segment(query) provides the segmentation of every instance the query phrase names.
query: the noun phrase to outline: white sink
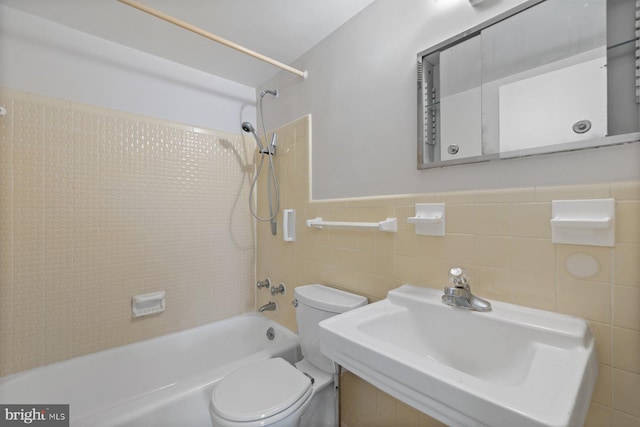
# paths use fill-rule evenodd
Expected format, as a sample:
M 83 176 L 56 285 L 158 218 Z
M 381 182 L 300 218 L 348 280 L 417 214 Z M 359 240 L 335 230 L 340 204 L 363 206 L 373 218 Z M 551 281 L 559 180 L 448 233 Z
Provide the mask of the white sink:
M 386 299 L 330 318 L 321 322 L 320 342 L 322 351 L 336 362 L 389 394 L 451 426 L 523 427 L 530 426 L 583 426 L 598 372 L 593 336 L 586 321 L 576 317 L 492 301 L 493 311 L 481 313 L 445 305 L 441 301 L 442 291 L 407 285 L 389 292 Z

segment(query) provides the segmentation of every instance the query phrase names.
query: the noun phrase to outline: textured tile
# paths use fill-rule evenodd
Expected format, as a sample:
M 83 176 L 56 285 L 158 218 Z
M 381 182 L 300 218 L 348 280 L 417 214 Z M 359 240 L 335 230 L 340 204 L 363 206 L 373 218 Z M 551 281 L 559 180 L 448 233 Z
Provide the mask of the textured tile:
M 253 310 L 254 237 L 251 218 L 239 203 L 248 199 L 250 161 L 243 155 L 248 151 L 236 135 L 228 135 L 234 150 L 225 150 L 212 130 L 193 131 L 189 127 L 49 98 L 18 93 L 8 115 L 0 121 L 0 147 L 2 178 L 0 185 L 0 252 L 1 336 L 12 345 L 0 346 L 0 373 L 5 374 L 201 324 Z M 131 295 L 166 289 L 170 310 L 159 316 L 132 322 L 130 310 Z M 0 102 L 8 103 L 3 91 Z
M 630 243 L 618 243 L 614 249 L 615 253 L 615 260 L 614 283 L 622 285 L 640 287 L 640 244 Z
M 438 258 L 447 260 L 454 264 L 467 265 L 474 265 L 476 262 L 477 255 L 474 249 L 475 243 L 475 239 L 474 235 L 456 235 L 452 234 L 446 236 L 444 240 L 444 253 L 439 255 Z
M 610 407 L 596 403 L 592 403 L 589 408 L 587 416 L 584 427 L 610 427 L 611 425 L 612 411 Z
M 397 425 L 400 425 L 410 427 L 418 427 L 418 416 L 419 412 L 411 407 L 401 402 L 398 402 L 397 407 L 396 421 Z
M 613 308 L 614 314 L 613 325 L 638 331 L 640 328 L 640 310 L 637 309 L 640 305 L 640 287 L 636 287 L 614 286 L 613 301 Z
M 612 401 L 612 389 L 613 385 L 612 380 L 613 370 L 611 366 L 601 364 L 599 367 L 599 371 L 597 380 L 593 394 L 592 400 L 608 407 L 611 407 Z
M 475 223 L 474 232 L 481 235 L 502 236 L 507 236 L 510 234 L 511 224 L 511 206 L 508 204 L 487 204 L 485 205 L 476 205 L 474 212 L 474 219 Z
M 612 351 L 612 328 L 610 324 L 607 324 L 595 322 L 590 322 L 590 327 L 595 338 L 598 361 L 602 364 L 611 366 L 613 362 Z
M 511 235 L 521 237 L 546 238 L 551 238 L 551 227 L 550 223 L 551 215 L 551 205 L 548 203 L 517 203 L 512 205 L 511 218 L 512 222 Z
M 13 170 L 13 98 L 3 89 L 0 93 L 0 105 L 7 109 L 7 115 L 0 118 L 0 343 L 7 343 L 0 346 L 0 377 L 13 372 L 13 308 L 14 304 L 13 239 Z
M 543 201 L 550 202 L 553 200 L 560 200 L 591 199 L 609 198 L 611 193 L 609 184 L 596 184 L 592 185 L 565 186 L 549 187 L 538 187 L 535 189 L 536 201 Z
M 357 407 L 356 412 L 357 418 L 363 425 L 372 425 L 380 420 L 376 416 L 377 402 L 377 390 L 375 387 L 364 381 L 359 381 L 357 385 L 358 389 L 357 394 Z
M 612 196 L 617 200 L 640 200 L 640 182 L 634 181 L 636 182 L 627 182 L 611 183 L 611 190 Z
M 640 427 L 640 417 L 636 417 L 617 411 L 613 411 L 613 416 L 612 427 Z
M 524 273 L 514 272 L 512 275 L 512 302 L 521 305 L 541 309 L 553 311 L 560 307 L 561 301 L 561 294 L 556 295 L 556 288 L 554 280 L 546 276 L 540 276 L 530 273 Z
M 606 283 L 591 282 L 571 279 L 558 279 L 557 284 L 558 311 L 564 313 L 571 314 L 601 323 L 610 323 L 611 319 L 611 286 Z
M 396 269 L 395 278 L 399 281 L 403 283 L 409 283 L 413 284 L 418 283 L 419 279 L 418 272 L 418 260 L 414 257 L 397 256 L 395 262 L 396 260 Z
M 634 417 L 640 417 L 640 407 L 637 405 L 640 400 L 640 374 L 632 373 L 617 369 L 613 369 L 613 382 L 614 386 L 613 395 L 613 408 L 623 412 Z
M 446 233 L 465 234 L 472 234 L 475 230 L 475 226 L 474 217 L 476 209 L 476 205 L 470 204 L 454 204 L 445 206 L 446 212 L 445 211 L 446 221 Z M 415 212 L 412 212 L 411 216 L 415 216 Z
M 474 204 L 478 202 L 478 191 L 460 191 L 458 192 L 443 192 L 435 194 L 434 202 L 438 203 L 457 204 Z
M 516 287 L 515 284 L 520 283 L 520 278 L 521 274 L 511 272 L 507 269 L 500 269 L 479 267 L 473 269 L 471 276 L 473 292 L 479 296 L 491 300 L 497 300 L 507 302 L 513 302 L 513 292 Z M 441 283 L 443 287 L 447 280 L 443 279 Z
M 640 374 L 640 331 L 613 327 L 613 366 L 633 373 Z
M 446 427 L 446 424 L 443 423 L 433 418 L 426 414 L 419 413 L 418 416 L 418 426 L 421 427 Z
M 616 242 L 621 242 L 640 243 L 640 201 L 618 201 L 615 206 L 616 212 L 616 221 L 615 225 L 616 229 Z
M 554 276 L 555 270 L 555 246 L 548 240 L 541 239 L 511 238 L 511 266 L 512 270 L 518 272 L 535 274 L 541 276 Z
M 474 249 L 476 253 L 475 263 L 481 266 L 493 268 L 506 269 L 510 267 L 510 238 L 501 236 L 476 236 Z
M 396 420 L 396 414 L 397 400 L 391 396 L 384 392 L 378 390 L 376 396 L 377 400 L 376 405 L 376 412 L 377 416 L 381 418 L 389 425 L 393 425 Z
M 518 203 L 533 202 L 535 199 L 535 188 L 518 188 L 516 189 L 486 190 L 479 191 L 478 198 L 478 202 L 482 204 L 501 203 Z

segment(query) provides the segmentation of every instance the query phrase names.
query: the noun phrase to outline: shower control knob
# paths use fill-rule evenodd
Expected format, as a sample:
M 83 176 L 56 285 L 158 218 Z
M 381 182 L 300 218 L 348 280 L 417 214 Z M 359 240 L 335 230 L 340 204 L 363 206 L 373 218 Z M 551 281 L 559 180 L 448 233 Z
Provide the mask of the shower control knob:
M 272 295 L 280 294 L 284 294 L 286 290 L 285 285 L 282 283 L 280 283 L 277 288 L 272 286 L 270 290 Z
M 256 285 L 258 289 L 265 288 L 269 288 L 271 285 L 270 279 L 268 277 L 263 281 L 258 281 L 256 284 Z

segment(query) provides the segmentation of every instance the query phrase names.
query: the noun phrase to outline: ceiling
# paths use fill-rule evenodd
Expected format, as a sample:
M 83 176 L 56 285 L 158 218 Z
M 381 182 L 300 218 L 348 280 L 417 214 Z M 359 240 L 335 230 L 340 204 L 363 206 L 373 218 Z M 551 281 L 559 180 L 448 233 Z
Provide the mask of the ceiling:
M 0 0 L 0 3 L 80 31 L 252 87 L 257 87 L 280 71 L 276 67 L 178 27 L 115 0 Z M 165 13 L 252 50 L 286 64 L 290 64 L 375 0 L 137 0 L 145 5 Z

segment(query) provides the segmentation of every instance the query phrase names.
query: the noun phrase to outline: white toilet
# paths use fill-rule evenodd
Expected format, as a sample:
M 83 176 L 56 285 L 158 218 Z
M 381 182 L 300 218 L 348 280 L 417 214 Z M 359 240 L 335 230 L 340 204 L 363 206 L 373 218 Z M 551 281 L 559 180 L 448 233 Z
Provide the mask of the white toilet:
M 333 375 L 334 371 L 333 362 L 321 353 L 319 346 L 319 321 L 366 304 L 367 298 L 321 285 L 306 285 L 295 289 L 297 304 L 296 316 L 303 359 L 294 366 L 281 358 L 274 358 L 254 363 L 237 369 L 218 382 L 214 387 L 209 407 L 213 427 L 255 427 L 259 426 L 290 427 L 334 427 L 336 423 L 336 405 Z

